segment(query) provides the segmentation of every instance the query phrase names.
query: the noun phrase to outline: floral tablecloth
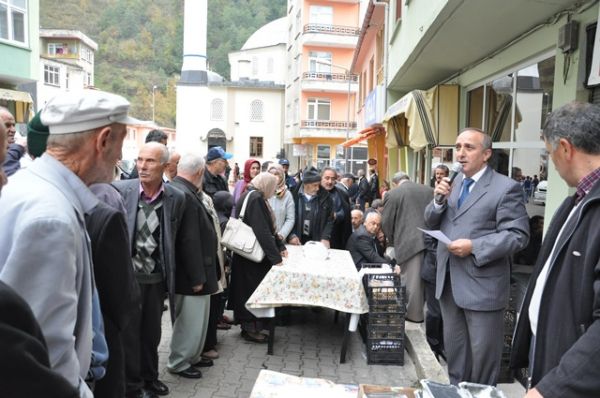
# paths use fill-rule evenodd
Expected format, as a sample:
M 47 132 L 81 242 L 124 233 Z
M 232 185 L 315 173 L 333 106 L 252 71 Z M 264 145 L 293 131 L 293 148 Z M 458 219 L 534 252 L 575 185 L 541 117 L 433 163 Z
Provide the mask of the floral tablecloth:
M 246 303 L 248 310 L 258 317 L 266 317 L 265 309 L 290 305 L 325 307 L 347 313 L 360 314 L 368 312 L 368 304 L 362 282 L 348 251 L 329 249 L 327 259 L 317 259 L 307 254 L 302 246 L 288 246 L 288 258 L 284 259 L 283 266 L 273 266 L 269 272 Z

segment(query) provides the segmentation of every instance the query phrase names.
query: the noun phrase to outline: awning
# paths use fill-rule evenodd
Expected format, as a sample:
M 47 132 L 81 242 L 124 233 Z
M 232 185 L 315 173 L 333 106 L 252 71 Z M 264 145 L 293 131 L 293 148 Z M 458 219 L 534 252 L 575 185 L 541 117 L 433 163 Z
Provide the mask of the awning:
M 26 92 L 17 91 L 5 89 L 0 89 L 0 103 L 6 103 L 6 105 L 14 116 L 17 123 L 28 123 L 32 116 L 32 111 L 33 101 L 30 94 Z
M 402 146 L 409 146 L 415 150 L 419 150 L 427 146 L 435 146 L 437 145 L 433 129 L 433 119 L 431 114 L 432 104 L 432 94 L 421 90 L 413 90 L 389 107 L 383 119 L 383 125 L 388 133 L 387 138 L 387 144 L 388 148 L 392 148 Z M 408 137 L 406 137 L 403 124 L 397 117 L 402 114 L 406 120 L 408 129 Z
M 357 144 L 365 141 L 375 137 L 379 135 L 385 135 L 385 130 L 382 124 L 375 124 L 364 129 L 357 133 L 357 136 L 342 143 L 341 145 L 345 147 L 350 147 Z

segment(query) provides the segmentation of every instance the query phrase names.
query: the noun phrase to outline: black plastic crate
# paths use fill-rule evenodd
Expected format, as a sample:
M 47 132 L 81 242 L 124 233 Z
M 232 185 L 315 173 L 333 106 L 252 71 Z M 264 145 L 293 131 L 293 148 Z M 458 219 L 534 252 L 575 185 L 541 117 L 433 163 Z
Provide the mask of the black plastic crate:
M 383 312 L 385 313 L 375 313 L 369 312 L 367 319 L 369 325 L 375 325 L 398 326 L 402 326 L 405 324 L 405 320 L 404 313 L 393 312 L 391 313 Z
M 388 325 L 374 325 L 370 323 L 367 326 L 367 339 L 393 339 L 404 340 L 405 336 L 405 332 L 404 323 L 392 326 Z
M 404 339 L 367 339 L 366 349 L 367 347 L 367 364 L 379 364 L 404 365 Z
M 406 312 L 406 304 L 400 301 L 397 301 L 393 303 L 384 303 L 382 304 L 378 303 L 374 303 L 369 305 L 369 314 L 386 314 L 391 313 L 404 315 Z

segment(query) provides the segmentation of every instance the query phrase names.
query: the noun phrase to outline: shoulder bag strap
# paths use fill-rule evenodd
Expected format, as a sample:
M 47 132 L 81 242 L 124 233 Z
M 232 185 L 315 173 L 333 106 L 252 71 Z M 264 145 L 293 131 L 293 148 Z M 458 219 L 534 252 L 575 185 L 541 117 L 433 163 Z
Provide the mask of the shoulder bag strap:
M 242 221 L 243 219 L 247 203 L 249 198 L 253 191 L 249 191 L 243 203 L 243 204 L 239 217 Z

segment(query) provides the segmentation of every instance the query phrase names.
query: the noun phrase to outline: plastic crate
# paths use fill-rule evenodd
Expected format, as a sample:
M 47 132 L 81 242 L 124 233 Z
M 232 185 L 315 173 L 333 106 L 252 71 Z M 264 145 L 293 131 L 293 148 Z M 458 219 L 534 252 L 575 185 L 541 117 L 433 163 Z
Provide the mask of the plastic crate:
M 368 324 L 367 329 L 367 339 L 397 339 L 404 340 L 405 334 L 404 322 L 397 325 L 389 326 L 391 325 L 378 325 Z
M 404 326 L 405 320 L 404 313 L 393 312 L 391 313 L 383 312 L 381 313 L 369 313 L 367 319 L 369 325 L 375 325 L 398 326 Z
M 367 364 L 381 364 L 400 365 L 404 365 L 404 339 L 367 339 Z
M 396 314 L 400 314 L 404 315 L 406 312 L 406 305 L 401 301 L 397 301 L 393 303 L 383 303 L 385 304 L 374 303 L 369 305 L 369 314 L 386 314 L 391 313 Z

